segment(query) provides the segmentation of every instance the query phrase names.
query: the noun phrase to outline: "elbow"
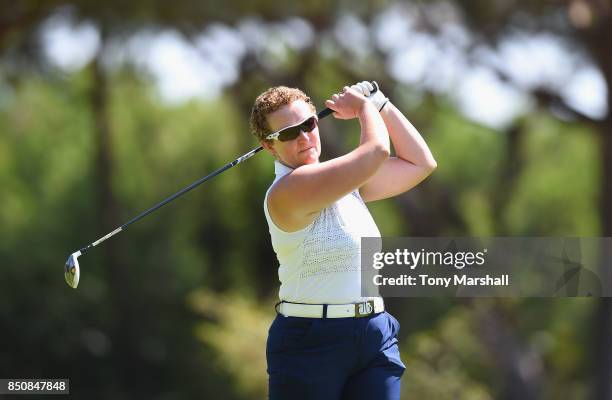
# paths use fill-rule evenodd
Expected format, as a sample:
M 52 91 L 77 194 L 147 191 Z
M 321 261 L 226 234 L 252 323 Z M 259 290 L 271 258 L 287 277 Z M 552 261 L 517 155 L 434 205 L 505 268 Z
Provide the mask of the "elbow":
M 389 146 L 387 146 L 383 143 L 368 143 L 367 145 L 363 145 L 362 150 L 364 155 L 370 160 L 378 164 L 382 164 L 385 161 L 390 157 L 390 151 Z
M 356 150 L 359 152 L 360 156 L 359 156 L 364 163 L 363 166 L 368 165 L 372 169 L 371 172 L 374 173 L 383 163 L 389 159 L 390 155 L 390 149 L 382 143 L 370 143 L 359 146 L 361 147 Z
M 431 173 L 438 167 L 437 163 L 431 151 L 428 151 L 425 160 L 425 165 L 427 170 Z
M 423 167 L 425 170 L 427 174 L 427 176 L 431 174 L 437 168 L 437 164 L 436 160 L 432 157 L 429 157 Z
M 390 157 L 390 151 L 389 146 L 385 146 L 384 144 L 378 144 L 374 146 L 374 150 L 373 151 L 376 155 L 378 159 L 382 162 L 386 160 Z

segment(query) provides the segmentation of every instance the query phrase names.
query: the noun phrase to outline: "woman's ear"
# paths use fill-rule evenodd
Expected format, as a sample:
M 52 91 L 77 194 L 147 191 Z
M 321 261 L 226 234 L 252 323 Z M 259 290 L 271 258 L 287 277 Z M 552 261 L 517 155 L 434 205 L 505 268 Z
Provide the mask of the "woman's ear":
M 260 142 L 264 149 L 270 153 L 276 158 L 278 158 L 277 155 L 277 153 L 273 146 L 273 141 L 269 140 L 263 140 Z

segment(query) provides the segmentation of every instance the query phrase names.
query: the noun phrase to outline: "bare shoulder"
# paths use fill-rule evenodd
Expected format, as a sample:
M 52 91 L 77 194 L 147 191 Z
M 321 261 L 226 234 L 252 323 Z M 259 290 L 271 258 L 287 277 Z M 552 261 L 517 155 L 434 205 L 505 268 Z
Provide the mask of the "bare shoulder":
M 303 199 L 300 200 L 293 189 L 295 183 L 295 177 L 290 176 L 296 171 L 284 176 L 273 185 L 268 193 L 267 200 L 267 207 L 271 218 L 275 225 L 282 230 L 288 232 L 294 232 L 304 228 L 314 221 L 319 212 L 304 213 L 303 209 L 300 205 Z

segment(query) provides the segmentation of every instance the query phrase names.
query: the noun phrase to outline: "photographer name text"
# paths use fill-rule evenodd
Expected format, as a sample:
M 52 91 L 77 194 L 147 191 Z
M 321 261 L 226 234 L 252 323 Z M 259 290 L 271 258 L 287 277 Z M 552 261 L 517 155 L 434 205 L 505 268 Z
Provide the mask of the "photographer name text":
M 377 252 L 372 255 L 372 267 L 379 271 L 388 266 L 399 266 L 404 267 L 411 271 L 423 267 L 437 267 L 436 274 L 422 274 L 414 275 L 402 274 L 398 276 L 384 276 L 380 273 L 373 276 L 373 283 L 377 286 L 418 286 L 441 287 L 447 288 L 451 286 L 509 286 L 509 274 L 494 275 L 481 273 L 486 260 L 487 248 L 480 251 L 427 251 L 423 249 L 419 251 L 410 251 L 406 249 L 398 249 L 393 252 Z M 449 268 L 453 271 L 462 271 L 467 274 L 454 273 L 448 276 L 438 276 Z M 467 276 L 472 273 L 478 276 Z

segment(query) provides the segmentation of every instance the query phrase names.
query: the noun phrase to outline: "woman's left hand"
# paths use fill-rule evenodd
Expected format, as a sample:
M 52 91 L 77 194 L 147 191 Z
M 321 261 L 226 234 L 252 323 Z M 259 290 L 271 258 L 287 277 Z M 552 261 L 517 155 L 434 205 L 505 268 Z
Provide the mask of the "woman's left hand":
M 332 95 L 330 99 L 325 102 L 326 106 L 334 111 L 334 117 L 338 119 L 352 119 L 358 117 L 360 112 L 368 103 L 367 98 L 354 89 L 347 86 L 345 86 L 342 93 Z

